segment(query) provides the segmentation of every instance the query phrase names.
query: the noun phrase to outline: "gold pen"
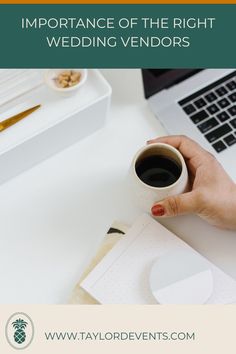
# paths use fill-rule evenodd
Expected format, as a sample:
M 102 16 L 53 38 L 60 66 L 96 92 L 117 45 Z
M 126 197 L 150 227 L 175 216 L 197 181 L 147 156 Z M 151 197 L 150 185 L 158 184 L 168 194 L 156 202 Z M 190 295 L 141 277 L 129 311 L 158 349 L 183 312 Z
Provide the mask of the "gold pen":
M 0 132 L 4 131 L 6 129 L 15 124 L 29 115 L 39 108 L 41 107 L 41 105 L 37 105 L 33 107 L 24 111 L 9 118 L 1 122 L 0 123 Z

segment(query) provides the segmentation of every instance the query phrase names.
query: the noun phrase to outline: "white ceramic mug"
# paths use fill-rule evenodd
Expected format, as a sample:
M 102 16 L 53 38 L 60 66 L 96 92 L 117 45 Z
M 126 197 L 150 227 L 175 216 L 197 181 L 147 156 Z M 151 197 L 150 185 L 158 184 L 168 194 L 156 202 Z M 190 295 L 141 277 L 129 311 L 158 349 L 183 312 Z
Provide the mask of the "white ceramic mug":
M 156 143 L 147 145 L 139 150 L 136 154 L 132 162 L 130 174 L 131 187 L 135 198 L 135 201 L 144 211 L 149 212 L 155 203 L 164 199 L 169 196 L 180 194 L 186 191 L 188 187 L 188 173 L 186 165 L 183 157 L 179 151 L 175 148 L 170 145 L 162 143 Z M 141 180 L 137 174 L 136 169 L 137 162 L 146 157 L 156 155 L 164 157 L 168 157 L 176 162 L 179 166 L 181 170 L 181 173 L 179 177 L 174 183 L 164 187 L 154 187 L 147 184 Z

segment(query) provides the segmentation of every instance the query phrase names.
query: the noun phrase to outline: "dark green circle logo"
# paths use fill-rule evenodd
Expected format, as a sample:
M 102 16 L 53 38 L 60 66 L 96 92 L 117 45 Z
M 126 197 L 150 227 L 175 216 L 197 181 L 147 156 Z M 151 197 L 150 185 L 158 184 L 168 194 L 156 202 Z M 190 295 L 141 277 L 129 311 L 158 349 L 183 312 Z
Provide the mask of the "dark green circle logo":
M 8 320 L 5 329 L 6 338 L 8 342 L 13 348 L 18 349 L 24 349 L 28 347 L 32 342 L 34 335 L 34 327 L 33 322 L 30 317 L 26 314 L 22 312 L 17 312 L 12 315 Z

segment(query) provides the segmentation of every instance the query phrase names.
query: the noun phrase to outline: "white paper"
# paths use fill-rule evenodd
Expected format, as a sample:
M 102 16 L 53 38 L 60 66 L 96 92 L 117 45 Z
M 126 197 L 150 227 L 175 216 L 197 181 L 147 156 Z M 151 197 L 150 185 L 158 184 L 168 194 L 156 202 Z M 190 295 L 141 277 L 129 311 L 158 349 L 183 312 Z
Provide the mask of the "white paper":
M 116 244 L 113 248 L 94 269 L 82 283 L 81 286 L 96 299 L 101 303 L 106 304 L 155 304 L 156 302 L 151 292 L 149 284 L 149 276 L 152 265 L 157 258 L 162 256 L 169 251 L 186 248 L 196 254 L 196 252 L 184 242 L 148 215 L 144 214 L 139 218 L 129 230 L 124 238 Z M 236 302 L 236 281 L 222 271 L 210 262 L 208 260 L 214 283 L 212 295 L 207 302 L 213 304 L 223 304 Z
M 29 69 L 26 70 L 22 69 L 0 69 L 0 106 L 17 97 L 33 89 L 38 86 L 42 83 L 42 77 L 39 70 Z

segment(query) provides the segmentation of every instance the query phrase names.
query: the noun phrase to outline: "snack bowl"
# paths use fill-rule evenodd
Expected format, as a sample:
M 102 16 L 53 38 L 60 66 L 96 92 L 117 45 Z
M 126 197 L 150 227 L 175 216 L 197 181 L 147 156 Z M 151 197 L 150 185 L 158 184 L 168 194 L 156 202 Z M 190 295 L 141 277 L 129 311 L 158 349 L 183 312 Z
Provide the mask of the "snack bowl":
M 44 78 L 45 83 L 49 88 L 58 93 L 64 96 L 69 96 L 75 93 L 83 86 L 87 79 L 87 69 L 49 69 L 45 71 Z

